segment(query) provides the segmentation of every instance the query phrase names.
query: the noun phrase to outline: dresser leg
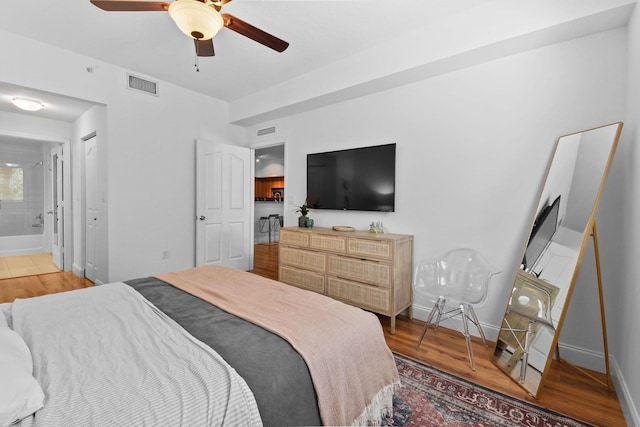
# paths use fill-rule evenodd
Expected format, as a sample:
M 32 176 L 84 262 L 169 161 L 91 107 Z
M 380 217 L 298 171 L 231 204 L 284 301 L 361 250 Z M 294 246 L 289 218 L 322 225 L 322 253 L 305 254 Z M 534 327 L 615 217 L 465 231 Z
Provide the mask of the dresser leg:
M 391 322 L 390 329 L 391 334 L 395 334 L 396 324 L 396 317 L 395 315 L 390 317 Z

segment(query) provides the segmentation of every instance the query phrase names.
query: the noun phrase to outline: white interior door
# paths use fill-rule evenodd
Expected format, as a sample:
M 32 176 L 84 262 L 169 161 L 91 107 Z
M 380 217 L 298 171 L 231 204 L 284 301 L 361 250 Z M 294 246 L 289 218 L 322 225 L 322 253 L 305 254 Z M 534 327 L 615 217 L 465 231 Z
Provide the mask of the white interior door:
M 251 153 L 249 149 L 244 147 L 198 140 L 197 147 L 196 176 L 196 265 L 218 264 L 246 271 L 250 269 L 251 211 L 251 180 L 252 174 Z
M 84 141 L 85 153 L 85 210 L 86 208 L 85 216 L 86 220 L 85 229 L 85 253 L 86 259 L 85 276 L 90 280 L 95 282 L 98 268 L 96 257 L 96 240 L 99 216 L 97 200 L 97 139 L 94 134 L 92 137 Z
M 63 158 L 62 145 L 51 149 L 50 165 L 51 163 L 51 184 L 52 196 L 51 201 L 52 205 L 48 213 L 52 215 L 52 236 L 51 243 L 53 263 L 60 269 L 64 269 L 64 243 L 63 239 L 64 233 L 64 208 L 63 175 Z

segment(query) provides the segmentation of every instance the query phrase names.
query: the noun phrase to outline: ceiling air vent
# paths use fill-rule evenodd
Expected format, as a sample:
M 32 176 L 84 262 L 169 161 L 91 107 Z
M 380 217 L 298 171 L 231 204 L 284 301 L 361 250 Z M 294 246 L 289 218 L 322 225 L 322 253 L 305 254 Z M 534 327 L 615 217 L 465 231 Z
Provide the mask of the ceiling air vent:
M 257 136 L 260 137 L 268 135 L 271 135 L 276 133 L 276 127 L 274 126 L 273 126 L 257 130 Z
M 156 82 L 144 79 L 131 74 L 127 74 L 128 84 L 128 88 L 134 90 L 148 94 L 158 96 L 158 83 Z

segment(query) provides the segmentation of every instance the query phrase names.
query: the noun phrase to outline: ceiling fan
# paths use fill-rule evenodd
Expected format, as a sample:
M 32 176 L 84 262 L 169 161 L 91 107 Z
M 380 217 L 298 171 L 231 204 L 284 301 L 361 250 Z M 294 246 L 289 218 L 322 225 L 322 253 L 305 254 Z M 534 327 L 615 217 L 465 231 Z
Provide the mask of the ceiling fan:
M 150 1 L 104 0 L 90 0 L 92 4 L 106 11 L 167 11 L 180 30 L 194 40 L 196 55 L 200 57 L 214 56 L 213 38 L 221 28 L 225 27 L 279 52 L 283 52 L 288 47 L 289 43 L 265 32 L 246 22 L 236 17 L 226 13 L 220 13 L 221 8 L 232 0 L 176 0 L 172 2 Z

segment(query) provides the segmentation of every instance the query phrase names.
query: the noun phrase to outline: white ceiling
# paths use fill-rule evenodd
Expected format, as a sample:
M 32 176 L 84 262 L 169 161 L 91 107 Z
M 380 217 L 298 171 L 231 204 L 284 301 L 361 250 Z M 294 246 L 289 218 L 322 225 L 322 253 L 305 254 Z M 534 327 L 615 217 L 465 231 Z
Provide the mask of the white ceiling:
M 265 31 L 289 42 L 290 46 L 285 52 L 279 53 L 225 28 L 214 38 L 216 57 L 199 58 L 199 72 L 195 71 L 193 42 L 178 29 L 166 12 L 106 12 L 92 5 L 89 0 L 63 1 L 5 1 L 0 8 L 0 28 L 133 70 L 201 92 L 222 100 L 232 101 L 368 48 L 433 20 L 443 19 L 448 15 L 480 3 L 486 0 L 398 0 L 389 8 L 390 2 L 378 0 L 340 1 L 313 1 L 235 0 L 224 6 L 223 11 L 238 17 Z
M 499 14 L 509 2 L 490 0 L 322 0 L 296 0 L 286 1 L 264 0 L 235 0 L 225 5 L 223 10 L 291 43 L 286 51 L 279 53 L 225 28 L 214 38 L 216 57 L 199 58 L 199 73 L 194 68 L 195 55 L 192 40 L 180 32 L 166 12 L 106 12 L 92 5 L 89 0 L 61 1 L 30 0 L 26 1 L 2 1 L 0 5 L 0 29 L 47 43 L 230 102 L 243 99 L 272 87 L 328 67 L 380 46 L 380 57 L 385 58 L 393 41 L 406 40 L 416 31 L 435 25 L 476 8 L 483 8 L 484 15 L 494 7 L 493 19 L 508 21 L 513 19 Z M 88 108 L 83 101 L 61 97 L 64 107 L 59 111 L 43 111 L 42 116 L 72 121 L 77 111 Z M 9 87 L 0 83 L 0 110 L 15 111 L 8 102 L 17 90 L 24 96 L 29 96 L 29 89 Z M 624 0 L 597 0 L 603 3 L 621 4 Z M 46 103 L 52 93 L 37 96 Z M 583 5 L 596 4 L 596 0 L 581 0 Z M 380 67 L 386 66 L 382 58 Z

